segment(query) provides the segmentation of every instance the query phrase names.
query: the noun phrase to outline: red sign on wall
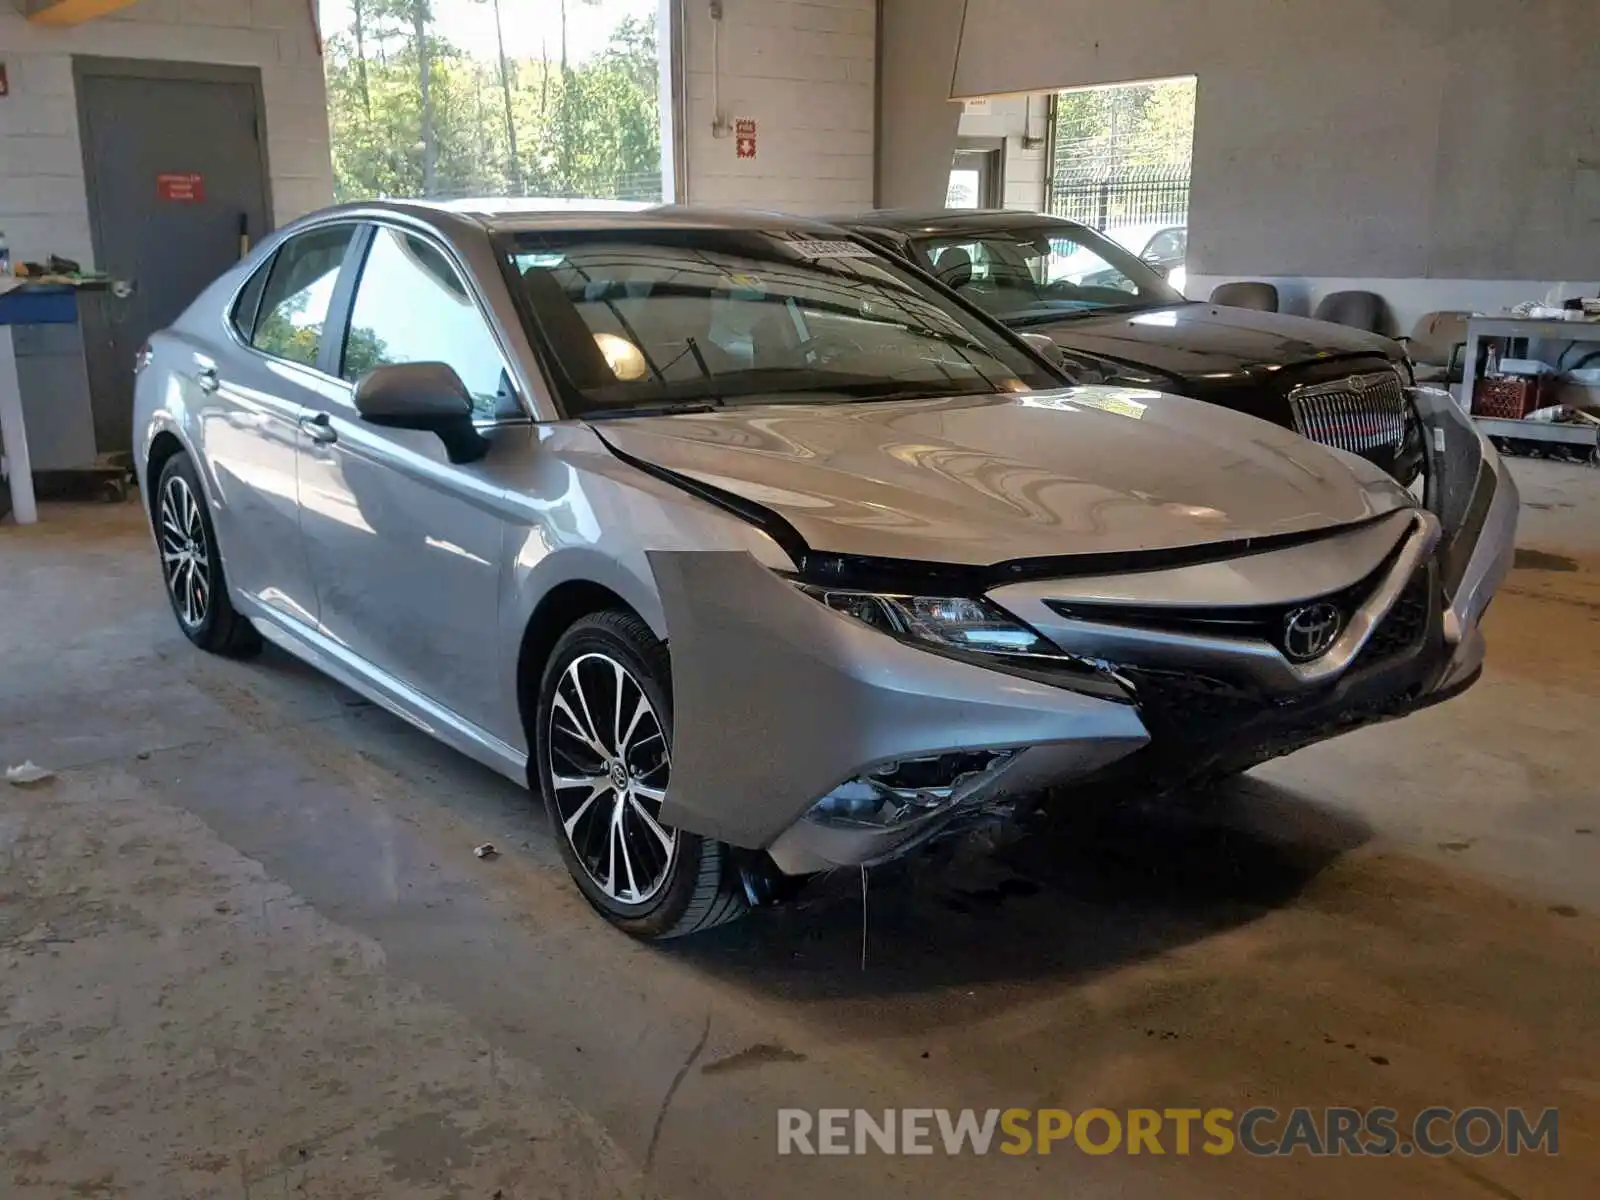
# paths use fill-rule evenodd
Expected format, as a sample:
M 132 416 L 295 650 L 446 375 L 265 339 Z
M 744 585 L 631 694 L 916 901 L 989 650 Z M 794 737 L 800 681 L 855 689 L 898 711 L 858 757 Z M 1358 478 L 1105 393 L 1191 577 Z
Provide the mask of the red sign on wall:
M 158 198 L 164 201 L 188 203 L 200 202 L 204 200 L 204 177 L 198 173 L 159 173 L 156 178 Z
M 756 121 L 752 119 L 738 119 L 735 123 L 736 149 L 737 157 L 741 159 L 754 159 L 756 155 Z

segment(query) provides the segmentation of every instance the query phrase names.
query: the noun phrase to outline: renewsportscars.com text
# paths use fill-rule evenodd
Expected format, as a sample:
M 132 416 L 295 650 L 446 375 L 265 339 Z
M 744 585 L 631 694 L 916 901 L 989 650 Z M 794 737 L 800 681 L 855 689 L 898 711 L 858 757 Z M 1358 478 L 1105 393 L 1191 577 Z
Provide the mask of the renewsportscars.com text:
M 1298 1107 L 1284 1111 L 1258 1106 L 1236 1113 L 1230 1108 L 1088 1109 L 1076 1113 L 1063 1109 L 780 1109 L 777 1121 L 777 1147 L 779 1155 L 1026 1155 L 1054 1153 L 1187 1155 L 1332 1156 L 1547 1154 L 1559 1153 L 1559 1110 L 1426 1107 L 1404 1122 L 1395 1108 Z

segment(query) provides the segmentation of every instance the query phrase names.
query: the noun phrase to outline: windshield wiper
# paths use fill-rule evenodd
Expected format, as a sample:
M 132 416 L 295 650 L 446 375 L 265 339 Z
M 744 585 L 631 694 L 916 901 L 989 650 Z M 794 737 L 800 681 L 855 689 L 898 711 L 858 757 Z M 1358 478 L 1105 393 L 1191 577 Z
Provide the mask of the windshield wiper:
M 987 388 L 971 389 L 946 389 L 935 386 L 909 386 L 893 391 L 888 391 L 872 394 L 848 395 L 839 402 L 852 404 L 912 400 L 934 400 L 964 397 L 981 397 L 1000 394 L 996 389 Z
M 724 406 L 719 403 L 696 401 L 651 406 L 647 405 L 608 409 L 602 408 L 581 413 L 582 420 L 593 421 L 630 417 L 647 417 L 712 413 Z
M 1009 327 L 1016 328 L 1062 321 L 1068 321 L 1097 316 L 1132 313 L 1176 307 L 1196 302 L 1185 300 L 1165 301 L 1091 306 L 1048 312 L 1031 312 L 1015 315 L 999 315 L 999 319 Z

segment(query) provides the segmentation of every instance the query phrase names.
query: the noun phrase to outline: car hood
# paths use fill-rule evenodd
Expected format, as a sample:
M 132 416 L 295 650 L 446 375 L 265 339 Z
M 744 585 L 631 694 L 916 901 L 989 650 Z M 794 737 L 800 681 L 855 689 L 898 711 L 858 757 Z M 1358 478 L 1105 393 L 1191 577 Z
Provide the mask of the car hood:
M 1143 366 L 1184 380 L 1205 375 L 1210 382 L 1218 382 L 1218 372 L 1233 376 L 1264 373 L 1280 367 L 1343 357 L 1377 356 L 1396 361 L 1402 356 L 1398 344 L 1387 338 L 1345 326 L 1295 316 L 1199 303 L 1191 303 L 1135 313 L 1111 313 L 1056 321 L 1019 323 L 1018 330 L 1046 335 L 1065 348 Z
M 593 426 L 613 448 L 629 458 L 757 504 L 782 518 L 812 550 L 953 564 L 986 565 L 1019 558 L 1172 549 L 1312 531 L 1360 522 L 1414 502 L 1377 467 L 1255 419 L 1187 398 L 1136 389 L 1086 386 L 1058 391 L 896 402 L 747 406 L 713 413 L 610 419 Z

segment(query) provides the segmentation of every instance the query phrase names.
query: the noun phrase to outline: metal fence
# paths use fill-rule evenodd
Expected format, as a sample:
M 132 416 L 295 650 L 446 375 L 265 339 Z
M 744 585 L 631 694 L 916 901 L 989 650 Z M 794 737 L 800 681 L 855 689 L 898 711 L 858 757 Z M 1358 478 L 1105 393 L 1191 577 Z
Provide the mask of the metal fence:
M 1101 230 L 1136 224 L 1186 224 L 1189 204 L 1190 173 L 1186 165 L 1180 168 L 1166 167 L 1143 170 L 1124 170 L 1115 176 L 1104 178 L 1064 177 L 1058 173 L 1051 181 L 1048 204 L 1050 214 L 1068 218 Z

